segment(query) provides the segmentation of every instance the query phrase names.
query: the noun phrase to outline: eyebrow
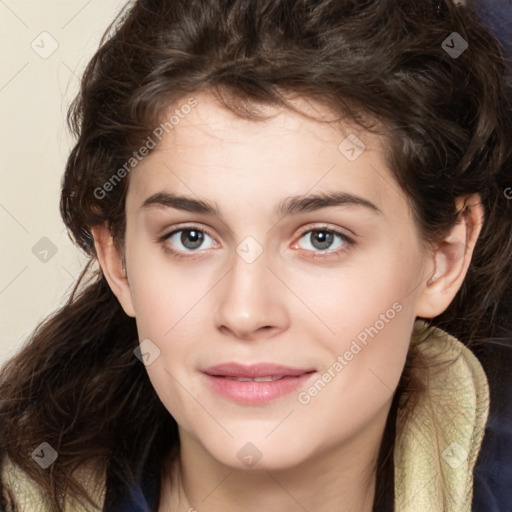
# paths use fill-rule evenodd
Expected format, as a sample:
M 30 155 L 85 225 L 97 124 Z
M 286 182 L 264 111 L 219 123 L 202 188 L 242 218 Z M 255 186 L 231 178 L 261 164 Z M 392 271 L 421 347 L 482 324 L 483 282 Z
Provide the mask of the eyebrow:
M 382 211 L 374 204 L 366 199 L 350 193 L 344 192 L 334 192 L 330 193 L 320 193 L 303 196 L 293 196 L 287 198 L 277 205 L 273 212 L 278 216 L 283 217 L 295 214 L 311 212 L 324 208 L 338 206 L 352 206 L 365 208 L 377 214 L 382 215 Z M 168 192 L 158 192 L 145 199 L 141 206 L 142 209 L 159 208 L 164 207 L 213 216 L 221 217 L 220 210 L 215 206 L 205 201 Z

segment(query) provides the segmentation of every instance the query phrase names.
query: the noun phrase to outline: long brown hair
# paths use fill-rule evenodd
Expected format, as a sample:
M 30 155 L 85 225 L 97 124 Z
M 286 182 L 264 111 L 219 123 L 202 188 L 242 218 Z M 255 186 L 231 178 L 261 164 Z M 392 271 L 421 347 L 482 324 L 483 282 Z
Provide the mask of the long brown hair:
M 454 5 L 451 1 L 335 0 L 140 0 L 127 4 L 105 34 L 82 79 L 80 92 L 69 111 L 68 122 L 77 139 L 67 163 L 62 185 L 61 214 L 73 240 L 91 258 L 68 302 L 38 327 L 20 352 L 3 366 L 0 384 L 0 462 L 8 457 L 41 486 L 41 500 L 52 510 L 61 512 L 65 495 L 79 499 L 84 509 L 91 501 L 73 471 L 92 462 L 112 476 L 112 496 L 120 496 L 141 474 L 140 462 L 151 453 L 157 468 L 178 444 L 177 424 L 160 402 L 143 366 L 133 353 L 138 344 L 135 320 L 125 315 L 98 267 L 90 227 L 106 223 L 122 251 L 125 223 L 124 208 L 130 173 L 118 172 L 163 121 L 162 114 L 171 105 L 179 106 L 200 91 L 212 91 L 226 107 L 244 118 L 257 120 L 259 103 L 293 109 L 288 93 L 327 104 L 334 114 L 386 136 L 389 167 L 408 197 L 420 232 L 425 242 L 437 242 L 454 226 L 461 213 L 455 210 L 455 197 L 479 192 L 485 211 L 485 221 L 466 279 L 448 310 L 430 321 L 469 345 L 509 333 L 512 283 L 512 156 L 512 97 L 500 48 L 469 8 Z M 374 511 L 392 496 L 394 425 L 399 398 L 422 386 L 410 376 L 413 356 L 410 352 L 394 399 L 379 454 Z M 58 452 L 58 460 L 44 471 L 28 455 L 45 440 Z M 456 32 L 468 47 L 457 57 L 442 43 Z M 13 511 L 15 498 L 3 493 L 1 506 Z

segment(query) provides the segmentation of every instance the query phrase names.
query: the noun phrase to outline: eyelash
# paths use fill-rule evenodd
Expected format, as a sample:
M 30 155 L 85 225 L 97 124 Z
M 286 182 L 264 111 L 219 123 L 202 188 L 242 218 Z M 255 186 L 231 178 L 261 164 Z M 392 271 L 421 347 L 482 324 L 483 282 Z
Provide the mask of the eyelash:
M 192 225 L 188 226 L 181 227 L 159 237 L 158 240 L 162 245 L 164 252 L 169 254 L 176 259 L 194 258 L 196 253 L 200 251 L 189 251 L 188 254 L 170 248 L 166 242 L 170 238 L 177 233 L 179 233 L 182 231 L 198 231 L 209 236 L 213 239 L 213 235 L 206 230 L 197 226 Z
M 305 230 L 299 235 L 298 240 L 300 240 L 305 234 L 316 232 L 327 232 L 341 239 L 344 243 L 342 247 L 335 250 L 315 251 L 306 251 L 312 253 L 311 258 L 315 259 L 319 258 L 324 259 L 337 256 L 349 250 L 356 243 L 353 239 L 340 231 L 330 228 L 327 226 L 322 226 L 320 227 L 315 227 Z M 197 226 L 192 225 L 179 228 L 172 231 L 159 237 L 157 241 L 161 244 L 164 251 L 176 259 L 193 258 L 195 254 L 201 252 L 200 250 L 196 251 L 190 251 L 186 253 L 172 249 L 166 242 L 174 235 L 183 231 L 197 231 L 201 233 L 206 234 L 213 239 L 215 238 L 206 230 Z

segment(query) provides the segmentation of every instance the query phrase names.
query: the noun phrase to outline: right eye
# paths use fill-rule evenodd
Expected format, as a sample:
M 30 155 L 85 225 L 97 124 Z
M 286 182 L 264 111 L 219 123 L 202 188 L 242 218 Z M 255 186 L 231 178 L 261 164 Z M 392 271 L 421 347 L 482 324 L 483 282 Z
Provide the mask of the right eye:
M 194 226 L 192 227 L 182 228 L 171 232 L 161 237 L 160 240 L 164 244 L 164 248 L 174 253 L 181 254 L 200 252 L 196 250 L 202 246 L 207 238 L 214 242 L 208 247 L 203 247 L 203 249 L 207 249 L 215 247 L 218 244 L 205 231 Z

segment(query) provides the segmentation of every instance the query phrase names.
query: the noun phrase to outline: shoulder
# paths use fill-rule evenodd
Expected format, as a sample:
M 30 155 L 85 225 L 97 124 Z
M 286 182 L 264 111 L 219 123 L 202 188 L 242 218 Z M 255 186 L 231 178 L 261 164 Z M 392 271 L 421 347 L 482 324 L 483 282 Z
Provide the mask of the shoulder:
M 492 339 L 472 349 L 484 369 L 489 383 L 490 401 L 490 410 L 480 451 L 474 471 L 473 512 L 510 512 L 512 500 L 512 338 L 506 339 Z
M 26 474 L 23 470 L 6 458 L 2 463 L 1 478 L 2 487 L 0 490 L 8 504 L 11 504 L 11 496 L 13 497 L 18 508 L 16 510 L 20 512 L 50 512 L 50 508 L 46 507 L 41 497 L 41 492 L 39 487 L 33 479 Z M 104 475 L 91 465 L 79 468 L 72 474 L 88 492 L 91 497 L 100 507 L 88 508 L 86 512 L 99 512 L 102 510 L 105 496 L 105 480 Z M 65 507 L 65 512 L 74 512 L 78 509 L 76 503 L 67 500 Z M 84 509 L 80 506 L 80 510 Z

